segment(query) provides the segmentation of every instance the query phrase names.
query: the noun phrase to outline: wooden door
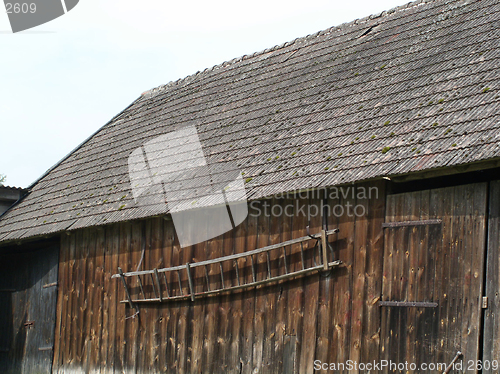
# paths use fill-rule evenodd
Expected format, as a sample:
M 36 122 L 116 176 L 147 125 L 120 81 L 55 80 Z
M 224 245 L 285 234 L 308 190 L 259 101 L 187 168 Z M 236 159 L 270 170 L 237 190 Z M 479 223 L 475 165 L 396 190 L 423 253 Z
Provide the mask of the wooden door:
M 0 340 L 0 367 L 3 372 L 11 374 L 26 373 L 51 373 L 57 297 L 58 245 L 36 251 L 19 254 L 0 255 L 0 290 L 1 298 L 0 317 L 1 321 L 0 326 L 4 338 Z
M 380 304 L 381 312 L 381 350 L 380 359 L 397 364 L 408 363 L 408 372 L 444 372 L 444 365 L 450 363 L 459 351 L 464 354 L 457 364 L 478 359 L 485 246 L 487 190 L 486 183 L 391 195 L 387 196 L 382 293 Z M 389 366 L 383 372 L 393 372 Z M 430 368 L 421 365 L 434 364 Z

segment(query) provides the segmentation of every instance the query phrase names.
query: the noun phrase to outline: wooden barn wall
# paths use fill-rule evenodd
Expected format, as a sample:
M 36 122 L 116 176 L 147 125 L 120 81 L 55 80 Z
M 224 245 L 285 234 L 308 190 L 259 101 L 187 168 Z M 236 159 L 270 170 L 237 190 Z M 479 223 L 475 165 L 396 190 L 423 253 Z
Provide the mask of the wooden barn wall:
M 368 212 L 365 217 L 329 215 L 327 227 L 341 230 L 330 238 L 336 258 L 342 260 L 343 265 L 333 270 L 329 276 L 317 273 L 291 281 L 258 289 L 190 301 L 142 305 L 137 318 L 129 318 L 135 312 L 120 301 L 126 298 L 124 289 L 119 279 L 110 279 L 119 266 L 125 271 L 136 271 L 144 251 L 141 269 L 168 267 L 242 252 L 306 235 L 306 227 L 309 223 L 313 234 L 321 229 L 321 218 L 317 216 L 308 221 L 305 216 L 250 217 L 234 230 L 214 239 L 183 249 L 179 247 L 172 222 L 159 218 L 116 224 L 99 228 L 83 229 L 62 237 L 60 256 L 56 335 L 54 354 L 54 372 L 147 373 L 159 372 L 176 373 L 313 373 L 314 359 L 325 362 L 366 361 L 377 357 L 380 349 L 380 309 L 377 304 L 382 291 L 383 247 L 383 229 L 385 202 L 384 182 L 376 183 L 380 198 L 360 199 L 350 196 L 328 199 L 329 206 L 362 204 Z M 320 205 L 320 199 L 311 198 L 298 200 L 300 206 Z M 273 199 L 270 204 L 297 204 L 293 199 Z M 274 271 L 283 259 L 271 258 Z M 291 267 L 300 266 L 295 253 Z M 243 276 L 252 277 L 247 265 Z M 195 272 L 195 279 L 205 276 Z M 201 282 L 195 282 L 195 287 L 202 287 Z M 207 224 L 216 224 L 207 217 Z

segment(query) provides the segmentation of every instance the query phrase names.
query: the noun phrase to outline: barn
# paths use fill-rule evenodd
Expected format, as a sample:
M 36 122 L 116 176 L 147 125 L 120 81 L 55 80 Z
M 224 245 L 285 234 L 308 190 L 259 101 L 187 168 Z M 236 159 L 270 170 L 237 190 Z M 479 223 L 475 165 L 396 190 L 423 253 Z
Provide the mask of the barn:
M 8 209 L 0 217 L 0 365 L 2 373 L 180 373 L 457 372 L 499 373 L 500 329 L 500 221 L 500 48 L 500 0 L 419 0 L 397 8 L 344 24 L 250 55 L 246 55 L 144 93 L 25 190 L 1 187 L 0 200 Z

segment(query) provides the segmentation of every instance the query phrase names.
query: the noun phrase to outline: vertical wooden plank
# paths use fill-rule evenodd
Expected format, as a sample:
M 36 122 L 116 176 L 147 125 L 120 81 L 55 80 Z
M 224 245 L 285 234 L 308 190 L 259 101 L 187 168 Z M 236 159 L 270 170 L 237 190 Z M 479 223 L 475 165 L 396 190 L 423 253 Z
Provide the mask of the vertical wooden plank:
M 303 318 L 304 296 L 304 279 L 300 278 L 290 282 L 288 296 L 289 294 L 289 300 L 286 335 L 295 336 L 296 345 L 295 349 L 297 360 L 297 364 L 296 369 L 300 372 L 301 363 L 302 335 Z M 307 234 L 306 228 L 308 224 L 307 212 L 308 200 L 300 197 L 297 193 L 295 196 L 292 224 L 292 239 L 301 237 Z M 300 245 L 294 245 L 292 248 L 292 254 L 290 257 L 291 262 L 290 266 L 292 272 L 301 269 L 300 256 Z M 307 241 L 304 245 L 304 249 L 307 253 L 310 244 Z
M 237 358 L 237 352 L 231 352 L 231 325 L 234 323 L 232 310 L 234 307 L 232 303 L 234 299 L 234 295 L 230 294 L 224 294 L 220 296 L 219 313 L 219 326 L 217 343 L 218 347 L 220 369 L 224 372 L 230 372 L 234 367 L 234 358 Z M 229 287 L 236 284 L 236 277 L 234 271 L 233 263 L 229 261 L 225 261 L 222 265 L 222 270 L 224 273 L 225 287 Z M 223 247 L 222 256 L 227 256 L 234 253 L 234 230 L 230 230 L 222 235 Z
M 319 278 L 318 303 L 317 319 L 315 335 L 316 337 L 314 359 L 312 360 L 319 360 L 323 362 L 328 362 L 329 358 L 328 349 L 331 330 L 330 317 L 331 305 L 331 288 L 333 283 L 332 278 L 332 270 L 328 273 L 325 273 Z M 328 213 L 326 216 L 326 221 L 329 229 L 334 228 L 330 226 L 332 221 Z M 327 248 L 328 262 L 332 261 L 331 260 L 330 250 Z M 331 245 L 334 245 L 331 235 L 327 240 Z M 329 207 L 329 203 L 325 204 Z
M 253 369 L 252 365 L 253 361 L 253 346 L 254 336 L 253 324 L 255 305 L 255 290 L 247 290 L 243 292 L 243 317 L 241 341 L 240 343 L 241 347 L 240 359 L 241 365 L 241 374 L 253 374 Z M 258 217 L 256 211 L 251 209 L 248 216 L 247 221 L 246 251 L 249 251 L 257 248 L 257 227 Z M 252 279 L 251 262 L 247 256 L 244 263 L 242 262 L 245 266 L 244 274 L 245 282 L 250 283 Z
M 95 305 L 93 303 L 93 297 L 95 289 L 94 276 L 95 270 L 96 248 L 96 229 L 93 228 L 88 229 L 89 234 L 88 239 L 86 244 L 87 248 L 86 253 L 87 260 L 85 270 L 86 273 L 85 280 L 81 282 L 85 290 L 84 297 L 80 301 L 84 306 L 83 337 L 82 335 L 83 348 L 83 366 L 87 372 L 90 371 L 90 366 L 92 346 L 92 338 L 91 334 L 92 326 L 92 321 L 95 309 Z
M 398 274 L 397 278 L 398 282 L 395 286 L 395 300 L 407 300 L 408 295 L 410 272 L 410 250 L 409 246 L 410 240 L 410 234 L 414 227 L 404 227 L 400 228 L 396 228 L 396 245 L 398 249 L 399 261 L 397 265 L 397 270 Z M 408 320 L 413 314 L 414 308 L 396 308 L 395 313 L 398 317 L 395 328 L 397 339 L 393 339 L 393 349 L 395 361 L 400 362 L 404 362 L 408 347 L 405 349 L 397 349 L 401 344 L 407 341 L 408 330 L 413 326 L 408 324 Z M 402 196 L 402 203 L 399 218 L 400 221 L 407 221 L 411 219 L 414 204 L 413 193 L 409 193 Z
M 218 328 L 219 320 L 218 305 L 220 302 L 220 296 L 212 297 L 207 301 L 204 329 L 204 344 L 202 372 L 213 372 L 217 371 L 217 363 L 219 362 L 217 338 L 218 338 Z M 219 236 L 208 240 L 206 258 L 209 259 L 214 259 L 222 256 L 223 244 L 222 236 Z M 214 264 L 209 267 L 209 273 L 211 284 L 211 289 L 214 289 L 222 287 L 220 275 L 220 269 L 218 264 Z M 215 226 L 221 222 L 210 222 L 212 227 Z
M 22 365 L 23 369 L 22 373 L 42 372 L 41 367 L 42 361 L 37 348 L 40 347 L 40 327 L 43 327 L 43 312 L 41 309 L 41 286 L 44 268 L 46 267 L 46 258 L 40 258 L 39 252 L 30 256 L 26 255 L 24 259 L 30 265 L 26 266 L 28 270 L 26 286 L 27 314 L 24 321 L 34 321 L 38 319 L 39 326 L 35 329 L 34 327 L 28 329 L 24 348 Z
M 71 356 L 72 352 L 73 321 L 73 317 L 76 312 L 73 308 L 74 306 L 73 302 L 75 297 L 75 270 L 76 258 L 79 254 L 76 249 L 76 236 L 73 232 L 68 238 L 68 252 L 67 279 L 62 279 L 61 290 L 59 292 L 64 293 L 64 300 L 65 310 L 61 321 L 62 327 L 61 340 L 64 341 L 64 345 L 61 345 L 62 355 L 61 363 L 62 367 L 68 365 L 72 358 Z
M 102 313 L 101 336 L 99 347 L 100 351 L 99 356 L 99 366 L 101 370 L 105 372 L 109 370 L 108 353 L 110 329 L 110 321 L 109 319 L 111 306 L 110 303 L 110 290 L 111 284 L 116 282 L 116 280 L 111 278 L 113 274 L 111 267 L 111 263 L 112 259 L 110 245 L 109 247 L 110 237 L 109 239 L 110 232 L 109 227 L 104 227 L 103 257 L 102 303 Z
M 440 335 L 439 334 L 439 325 L 441 309 L 441 294 L 442 282 L 441 275 L 443 271 L 442 265 L 444 257 L 443 242 L 443 225 L 441 224 L 438 226 L 433 226 L 429 228 L 430 233 L 429 242 L 429 253 L 433 253 L 433 267 L 428 270 L 432 279 L 432 287 L 429 286 L 429 292 L 433 301 L 438 302 L 438 307 L 432 309 L 432 314 L 427 317 L 432 321 L 431 325 L 432 329 L 430 334 L 431 338 L 429 344 L 429 357 L 424 358 L 427 360 L 431 359 L 437 362 L 438 356 Z M 442 220 L 444 207 L 443 195 L 436 190 L 431 190 L 430 195 L 429 214 L 430 218 L 438 218 Z M 426 311 L 426 315 L 431 313 Z
M 69 255 L 69 247 L 70 239 L 68 235 L 62 235 L 60 240 L 59 259 L 59 268 L 57 294 L 56 327 L 54 337 L 53 371 L 56 372 L 62 367 L 64 340 L 62 340 L 62 321 L 65 320 L 65 315 L 67 307 L 67 298 L 65 297 L 66 287 L 66 283 L 69 276 L 68 271 L 69 267 L 68 263 Z
M 396 252 L 395 230 L 387 227 L 384 232 L 384 262 L 382 284 L 382 300 L 394 300 L 393 289 L 394 278 L 397 277 L 397 270 L 395 266 L 396 262 L 394 259 Z M 394 333 L 391 330 L 391 322 L 394 318 L 393 313 L 393 308 L 381 308 L 381 339 L 380 360 L 391 360 L 391 347 L 392 341 Z M 395 222 L 399 220 L 397 207 L 401 200 L 400 196 L 394 195 L 387 196 L 386 211 L 386 222 Z M 388 368 L 385 368 L 384 373 L 388 373 Z
M 462 333 L 467 320 L 469 312 L 467 311 L 468 297 L 468 293 L 470 286 L 470 281 L 466 278 L 466 274 L 470 274 L 471 258 L 471 247 L 468 242 L 468 232 L 470 221 L 469 214 L 472 197 L 473 185 L 457 186 L 455 196 L 454 219 L 455 225 L 452 239 L 454 247 L 453 266 L 455 270 L 453 274 L 454 279 L 450 281 L 450 287 L 456 286 L 456 290 L 453 296 L 454 300 L 452 312 L 453 318 L 452 322 L 454 331 L 453 342 L 451 353 L 463 350 L 467 343 L 462 339 Z M 475 344 L 476 349 L 478 344 Z
M 178 352 L 179 317 L 180 311 L 180 302 L 174 302 L 169 304 L 168 313 L 168 322 L 166 334 L 166 338 L 168 342 L 166 355 L 167 361 L 168 373 L 176 373 L 179 371 Z M 171 232 L 173 237 L 171 251 L 165 255 L 170 257 L 170 261 L 166 261 L 172 266 L 176 266 L 180 264 L 182 260 L 180 253 L 181 249 L 177 235 L 174 236 L 174 228 L 173 221 L 167 221 L 168 227 L 172 230 Z M 177 289 L 177 280 L 175 274 L 171 274 L 169 281 L 172 285 L 176 284 L 172 289 L 174 295 L 181 295 L 182 290 Z
M 105 264 L 104 287 L 104 297 L 103 330 L 101 353 L 101 366 L 106 371 L 113 372 L 115 367 L 116 353 L 115 335 L 117 331 L 116 327 L 117 313 L 118 306 L 120 302 L 118 288 L 120 285 L 117 279 L 111 279 L 112 275 L 117 273 L 119 265 L 119 244 L 120 226 L 117 224 L 105 227 L 106 233 Z
M 289 281 L 279 284 L 277 291 L 275 326 L 275 336 L 273 337 L 275 346 L 273 364 L 270 368 L 270 372 L 285 372 L 284 363 L 287 358 L 284 350 L 285 340 L 286 323 L 288 299 Z M 282 213 L 279 217 L 276 217 L 271 220 L 271 231 L 272 235 L 271 240 L 273 242 L 279 241 L 283 242 L 291 239 L 291 218 L 285 209 L 291 202 L 288 198 L 276 199 L 276 204 L 280 204 Z M 277 268 L 281 270 L 281 274 L 285 273 L 285 254 L 281 248 L 278 253 Z M 286 257 L 288 266 L 290 259 L 290 247 L 286 248 L 287 253 Z M 288 372 L 293 373 L 293 370 Z
M 339 207 L 334 207 L 336 214 L 340 215 L 339 220 L 339 229 L 337 245 L 337 252 L 338 258 L 342 260 L 343 264 L 341 268 L 335 271 L 339 278 L 337 285 L 335 308 L 338 312 L 336 315 L 335 328 L 332 342 L 334 350 L 334 362 L 346 362 L 349 358 L 351 342 L 352 316 L 353 265 L 354 261 L 354 244 L 355 218 L 353 214 L 347 212 L 349 206 L 355 206 L 355 201 L 350 193 L 344 194 L 348 190 L 339 188 L 331 193 L 338 191 L 340 199 Z
M 164 372 L 171 373 L 175 373 L 175 335 L 176 331 L 175 310 L 177 303 L 171 303 L 161 308 L 160 326 L 161 324 L 160 366 Z M 173 223 L 169 215 L 166 221 L 164 219 L 163 226 L 164 235 L 163 240 L 163 255 L 166 267 L 170 267 L 174 265 L 174 249 L 175 235 Z M 174 291 L 173 284 L 173 278 L 168 273 L 167 278 L 171 291 L 171 295 Z
M 435 246 L 436 230 L 440 231 L 440 227 L 436 225 L 426 225 L 417 229 L 418 235 L 418 243 L 416 243 L 416 248 L 418 257 L 416 283 L 416 301 L 433 301 L 434 276 L 435 266 L 434 259 L 436 250 Z M 432 352 L 431 348 L 433 344 L 432 340 L 433 308 L 420 308 L 416 311 L 415 322 L 415 339 L 413 343 L 415 347 L 415 362 L 418 366 L 423 362 L 427 362 L 432 356 Z M 430 214 L 430 190 L 425 190 L 420 192 L 420 209 L 419 220 L 426 220 L 433 218 Z
M 461 317 L 459 321 L 459 327 L 460 333 L 456 334 L 460 344 L 460 350 L 465 353 L 469 344 L 470 318 L 473 306 L 471 302 L 471 294 L 472 279 L 474 275 L 472 266 L 474 253 L 473 235 L 474 227 L 474 204 L 473 193 L 474 185 L 468 185 L 466 190 L 465 203 L 466 204 L 462 226 L 461 246 L 459 252 L 462 270 L 459 276 L 459 283 L 463 284 L 460 288 L 460 295 L 461 301 L 458 306 L 458 309 Z M 475 347 L 477 350 L 478 346 L 476 341 Z
M 369 362 L 377 358 L 380 349 L 381 311 L 378 305 L 382 292 L 383 261 L 384 247 L 384 232 L 382 226 L 385 219 L 385 203 L 386 193 L 385 191 L 386 181 L 382 181 L 364 185 L 369 190 L 366 194 L 368 201 L 368 209 L 367 216 L 368 224 L 366 262 L 366 272 L 363 323 L 363 333 L 361 358 L 362 362 Z M 370 190 L 371 186 L 377 190 Z
M 193 310 L 193 317 L 191 322 L 193 333 L 190 368 L 190 372 L 197 373 L 202 371 L 202 360 L 204 345 L 204 329 L 206 306 L 208 301 L 206 298 L 196 299 L 192 306 Z M 208 291 L 205 278 L 205 270 L 201 267 L 193 267 L 193 272 L 195 291 L 197 293 Z M 200 262 L 206 260 L 207 248 L 207 241 L 195 245 L 193 262 Z M 204 214 L 203 224 L 198 229 L 203 236 L 206 236 L 207 230 L 207 226 L 210 222 L 210 218 L 205 210 L 199 214 Z
M 449 270 L 450 268 L 447 292 L 449 302 L 448 313 L 448 321 L 447 352 L 448 360 L 452 360 L 457 351 L 461 350 L 460 346 L 461 344 L 461 318 L 460 314 L 461 310 L 458 306 L 462 303 L 462 298 L 464 283 L 462 271 L 463 269 L 463 253 L 462 255 L 464 232 L 464 222 L 467 198 L 466 193 L 466 186 L 458 186 L 454 188 L 454 200 L 451 213 L 452 217 L 452 231 L 449 239 L 450 243 Z
M 299 372 L 304 373 L 310 373 L 314 371 L 313 367 L 314 365 L 316 346 L 316 341 L 318 306 L 320 276 L 317 272 L 307 276 L 304 281 L 303 325 L 301 337 L 301 348 L 299 364 Z M 318 191 L 311 192 L 311 196 L 308 200 L 308 210 L 311 214 L 309 225 L 312 233 L 320 233 L 322 228 L 321 203 L 321 199 L 317 198 Z M 318 266 L 321 262 L 323 256 L 318 256 Z
M 161 350 L 161 314 L 160 310 L 163 306 L 159 305 L 155 305 L 150 308 L 151 317 L 150 321 L 149 358 L 148 366 L 142 369 L 144 370 L 148 369 L 157 372 L 161 372 L 160 356 L 163 354 Z M 160 217 L 150 219 L 150 231 L 147 229 L 146 233 L 150 232 L 150 239 L 146 235 L 146 242 L 150 240 L 151 246 L 149 260 L 149 269 L 160 269 L 165 267 L 163 256 L 163 219 Z M 166 297 L 165 286 L 162 284 L 163 297 Z M 163 281 L 162 276 L 159 281 Z
M 254 325 L 253 330 L 254 334 L 253 349 L 253 371 L 263 371 L 264 359 L 265 329 L 265 319 L 269 318 L 273 320 L 273 310 L 269 308 L 269 302 L 267 296 L 267 288 L 258 288 L 255 292 L 256 296 L 254 318 Z M 259 215 L 257 223 L 257 248 L 261 248 L 267 246 L 269 243 L 269 209 L 267 209 L 267 213 Z M 264 254 L 255 255 L 255 259 L 258 271 L 257 272 L 257 280 L 265 279 L 267 275 L 266 255 Z M 266 204 L 271 204 L 273 201 L 266 200 Z
M 343 268 L 336 268 L 331 270 L 329 276 L 320 278 L 320 285 L 318 303 L 318 319 L 316 337 L 317 335 L 317 344 L 315 356 L 315 360 L 323 362 L 334 362 L 336 359 L 336 354 L 337 344 L 335 344 L 335 337 L 337 333 L 336 326 L 340 326 L 341 312 L 338 308 L 338 300 L 343 290 L 338 287 L 339 283 L 339 279 L 343 277 L 342 272 Z M 325 190 L 327 197 L 326 207 L 327 225 L 327 230 L 338 228 L 339 224 L 339 214 L 335 213 L 334 208 L 340 204 L 340 199 L 335 194 L 331 194 L 331 190 Z M 328 242 L 332 246 L 335 260 L 340 259 L 339 254 L 339 246 L 338 233 L 328 237 Z M 328 250 L 329 261 L 332 261 L 331 252 Z
M 384 258 L 384 274 L 387 274 L 384 279 L 383 300 L 402 300 L 402 286 L 404 267 L 404 239 L 407 228 L 386 228 L 386 248 Z M 384 330 L 384 343 L 382 347 L 381 358 L 387 360 L 391 360 L 395 362 L 399 360 L 401 332 L 401 315 L 402 311 L 398 308 L 383 307 L 382 327 Z M 388 202 L 386 221 L 391 222 L 403 221 L 405 216 L 405 194 L 391 196 Z
M 245 295 L 249 292 L 239 292 L 233 295 L 233 300 L 231 334 L 231 355 L 233 359 L 231 362 L 231 370 L 237 373 L 241 373 L 243 371 L 242 348 L 242 340 L 241 340 L 245 333 L 243 329 L 244 322 L 243 317 L 243 311 L 245 300 Z M 233 250 L 235 254 L 246 252 L 247 222 L 248 218 L 236 227 L 234 237 L 234 246 Z M 241 281 L 243 280 L 245 263 L 243 258 L 237 262 Z
M 89 229 L 83 229 L 80 236 L 77 239 L 78 256 L 76 286 L 76 293 L 74 303 L 74 309 L 76 312 L 74 318 L 74 350 L 73 348 L 74 355 L 72 364 L 85 365 L 85 323 L 84 325 L 87 305 L 85 301 L 86 299 L 86 287 L 87 259 L 89 256 Z
M 368 222 L 366 216 L 357 216 L 354 208 L 350 214 L 353 214 L 355 222 L 354 233 L 354 251 L 352 272 L 353 276 L 352 303 L 352 312 L 351 339 L 349 349 L 349 358 L 356 362 L 361 362 L 361 349 L 363 330 L 363 309 L 365 301 L 365 278 L 367 247 L 367 240 Z M 363 207 L 365 211 L 369 210 L 367 200 L 355 200 L 355 207 L 359 205 Z M 351 188 L 357 189 L 358 185 L 353 185 Z
M 139 346 L 140 332 L 140 322 L 141 318 L 147 318 L 147 313 L 144 312 L 144 309 L 139 309 L 140 313 L 143 313 L 144 317 L 140 315 L 140 314 L 132 318 L 136 311 L 132 309 L 128 311 L 128 317 L 132 317 L 126 320 L 126 340 L 127 342 L 125 354 L 125 361 L 127 369 L 134 372 L 137 369 L 138 361 L 142 357 L 143 349 Z M 122 248 L 128 252 L 129 260 L 129 271 L 137 271 L 139 265 L 141 261 L 142 253 L 142 229 L 143 221 L 132 221 L 129 226 L 130 234 L 130 242 L 128 248 Z M 133 280 L 129 283 L 134 294 L 137 298 L 138 290 L 138 286 Z
M 437 289 L 436 295 L 439 295 L 439 320 L 437 333 L 438 339 L 437 343 L 439 347 L 436 358 L 440 362 L 446 362 L 451 354 L 447 352 L 448 340 L 449 309 L 451 304 L 449 296 L 448 285 L 450 278 L 450 270 L 451 239 L 453 224 L 453 218 L 454 188 L 436 190 L 438 197 L 443 203 L 441 214 L 443 222 L 442 239 L 442 251 L 437 263 L 437 275 L 438 282 L 436 283 Z
M 483 356 L 483 362 L 487 361 L 491 362 L 498 359 L 497 354 L 500 350 L 500 323 L 498 316 L 500 313 L 500 298 L 499 294 L 500 286 L 500 192 L 500 180 L 490 182 L 489 197 L 488 234 L 487 245 L 487 257 L 485 294 L 488 298 L 488 308 L 485 312 L 484 317 Z M 497 372 L 490 367 L 482 371 L 486 374 Z
M 381 300 L 390 300 L 392 285 L 392 254 L 394 243 L 394 237 L 392 234 L 391 230 L 385 229 L 384 232 L 384 249 L 382 275 L 382 287 Z M 385 360 L 389 360 L 389 354 L 390 335 L 388 326 L 391 312 L 390 308 L 381 308 L 381 321 L 380 344 L 379 361 Z M 386 195 L 386 209 L 385 222 L 395 222 L 395 195 Z M 382 372 L 387 373 L 387 368 Z
M 282 285 L 276 284 L 265 287 L 264 291 L 266 296 L 266 308 L 268 312 L 264 322 L 264 336 L 263 359 L 263 364 L 262 371 L 274 372 L 279 371 L 276 367 L 282 358 L 277 355 L 278 353 L 276 349 L 279 344 L 277 341 L 277 329 L 276 318 L 278 300 L 281 296 Z M 282 215 L 282 209 L 281 200 L 275 197 L 271 200 L 271 205 L 270 216 L 268 222 L 268 245 L 281 243 Z M 269 252 L 271 268 L 271 276 L 276 276 L 281 273 L 281 269 L 285 265 L 279 266 L 280 254 L 280 249 L 276 249 Z
M 92 296 L 93 313 L 91 317 L 90 338 L 91 343 L 90 360 L 90 371 L 99 371 L 101 366 L 101 351 L 103 331 L 102 332 L 103 324 L 104 287 L 105 247 L 105 230 L 101 227 L 96 229 L 96 239 L 95 260 L 94 258 L 95 267 L 93 281 L 94 285 L 91 290 Z
M 129 320 L 126 319 L 127 315 L 131 315 L 136 312 L 124 304 L 120 303 L 117 304 L 116 317 L 116 333 L 114 343 L 116 345 L 115 352 L 115 372 L 122 372 L 128 370 L 127 356 L 128 348 L 132 343 L 130 340 L 128 333 L 128 326 Z M 119 224 L 118 259 L 118 266 L 120 267 L 125 271 L 131 271 L 132 269 L 130 254 L 131 232 L 131 224 L 128 222 L 123 222 Z M 125 289 L 120 285 L 118 288 L 118 300 L 125 300 Z
M 188 373 L 188 366 L 191 360 L 189 353 L 192 349 L 192 341 L 193 337 L 192 330 L 193 325 L 190 321 L 192 320 L 192 311 L 193 301 L 189 300 L 188 302 L 187 300 L 179 304 L 178 331 L 177 354 L 177 361 L 179 364 L 179 373 Z M 181 264 L 184 264 L 193 262 L 194 251 L 194 247 L 193 245 L 180 249 Z M 182 273 L 183 284 L 184 282 L 186 285 L 186 293 L 190 293 L 187 271 L 185 269 Z M 190 221 L 189 224 L 193 224 Z
M 409 301 L 421 301 L 416 298 L 419 286 L 417 282 L 418 272 L 418 247 L 420 240 L 420 234 L 422 226 L 408 227 L 407 240 L 404 244 L 405 255 L 407 264 L 407 271 L 405 274 L 407 285 L 404 295 L 404 300 Z M 416 338 L 416 318 L 420 308 L 405 308 L 403 312 L 406 317 L 402 327 L 404 334 L 404 342 L 406 349 L 406 354 L 402 355 L 403 361 L 406 362 L 415 363 L 417 354 L 415 342 Z M 421 203 L 421 196 L 420 192 L 414 192 L 407 195 L 407 208 L 405 220 L 412 221 L 416 221 L 420 219 Z
M 49 247 L 40 254 L 46 258 L 48 267 L 42 278 L 41 286 L 42 313 L 43 327 L 41 331 L 40 341 L 41 347 L 52 347 L 51 351 L 39 351 L 43 367 L 52 372 L 54 371 L 53 365 L 55 339 L 55 335 L 57 326 L 57 308 L 58 292 L 57 287 L 44 287 L 44 286 L 58 281 L 60 256 L 60 244 L 47 246 Z
M 135 365 L 137 372 L 141 372 L 147 368 L 152 372 L 154 365 L 154 352 L 154 344 L 152 344 L 152 338 L 156 323 L 157 304 L 139 306 L 138 326 L 137 341 L 136 345 L 137 357 Z M 141 263 L 139 270 L 151 270 L 155 268 L 155 254 L 152 247 L 152 223 L 153 217 L 139 222 L 141 225 L 137 228 L 138 242 L 136 252 L 136 256 L 139 260 L 137 265 L 133 266 L 137 268 L 139 263 Z M 150 277 L 145 277 L 147 281 L 144 286 L 151 294 L 154 294 L 153 290 L 154 284 Z M 137 298 L 139 294 L 140 285 L 137 294 Z M 156 292 L 158 292 L 158 288 L 155 286 Z
M 469 329 L 467 332 L 467 347 L 464 354 L 467 360 L 472 360 L 476 361 L 480 359 L 479 354 L 479 346 L 480 330 L 482 314 L 482 300 L 484 279 L 486 238 L 487 210 L 487 201 L 488 187 L 486 183 L 483 183 L 472 186 L 471 193 L 473 204 L 473 224 L 472 251 L 473 253 L 472 264 L 471 285 L 468 297 L 471 309 L 470 316 Z
M 127 319 L 127 333 L 130 343 L 127 347 L 128 369 L 137 373 L 140 368 L 145 364 L 146 360 L 147 350 L 144 344 L 147 338 L 150 320 L 150 312 L 151 308 L 147 305 L 138 305 L 136 310 L 130 310 L 127 317 L 132 317 Z M 147 220 L 131 221 L 131 241 L 129 250 L 131 261 L 131 271 L 144 270 L 148 270 L 149 252 L 149 247 L 144 238 L 146 232 L 145 227 L 147 224 Z M 130 292 L 133 299 L 138 298 L 140 294 L 140 285 L 137 277 L 131 277 L 128 282 L 130 286 Z M 151 277 L 142 277 L 143 287 L 146 293 L 154 294 L 152 287 Z M 139 314 L 133 317 L 138 310 Z

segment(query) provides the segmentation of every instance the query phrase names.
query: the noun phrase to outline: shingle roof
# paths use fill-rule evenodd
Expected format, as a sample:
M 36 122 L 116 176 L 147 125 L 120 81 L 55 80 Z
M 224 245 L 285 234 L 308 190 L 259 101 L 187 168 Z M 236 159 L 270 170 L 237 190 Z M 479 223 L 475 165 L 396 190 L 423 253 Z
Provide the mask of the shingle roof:
M 463 164 L 500 157 L 500 87 L 499 78 L 500 0 L 419 1 L 289 42 L 248 56 L 241 57 L 147 92 L 33 185 L 28 196 L 0 219 L 0 241 L 15 240 L 67 230 L 138 218 L 159 213 L 154 209 L 135 209 L 128 174 L 127 160 L 132 151 L 154 137 L 176 130 L 187 125 L 196 126 L 207 159 L 215 165 L 235 164 L 244 173 L 248 198 L 255 199 L 277 193 L 315 187 L 330 186 L 380 177 Z

